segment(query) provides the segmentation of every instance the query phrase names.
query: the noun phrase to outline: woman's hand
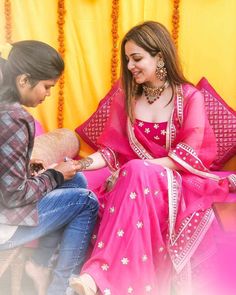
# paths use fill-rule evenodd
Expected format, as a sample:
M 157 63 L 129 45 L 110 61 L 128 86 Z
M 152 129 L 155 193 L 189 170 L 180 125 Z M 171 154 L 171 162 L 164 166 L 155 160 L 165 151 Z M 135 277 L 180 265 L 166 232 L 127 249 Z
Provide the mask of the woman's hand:
M 38 176 L 36 175 L 40 174 L 45 171 L 45 165 L 43 160 L 39 159 L 31 159 L 30 162 L 30 172 L 31 176 Z
M 74 177 L 77 171 L 76 167 L 75 162 L 74 160 L 67 160 L 69 161 L 59 163 L 57 164 L 51 165 L 50 168 L 55 169 L 57 171 L 61 172 L 63 175 L 65 180 L 68 180 Z

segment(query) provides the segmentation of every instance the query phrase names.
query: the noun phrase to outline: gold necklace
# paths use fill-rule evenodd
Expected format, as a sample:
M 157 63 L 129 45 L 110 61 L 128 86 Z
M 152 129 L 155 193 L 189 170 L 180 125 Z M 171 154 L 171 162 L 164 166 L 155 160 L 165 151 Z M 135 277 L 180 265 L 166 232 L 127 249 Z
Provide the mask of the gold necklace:
M 167 79 L 164 84 L 162 86 L 155 88 L 149 87 L 145 85 L 142 85 L 143 91 L 146 98 L 149 104 L 155 103 L 154 102 L 158 99 L 159 99 L 164 90 L 169 86 L 169 83 Z

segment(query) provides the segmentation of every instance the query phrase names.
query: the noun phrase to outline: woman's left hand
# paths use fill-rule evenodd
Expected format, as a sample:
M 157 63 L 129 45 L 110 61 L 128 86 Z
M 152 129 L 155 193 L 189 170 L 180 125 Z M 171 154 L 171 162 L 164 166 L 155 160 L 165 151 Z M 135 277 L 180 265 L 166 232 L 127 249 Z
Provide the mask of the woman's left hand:
M 30 162 L 30 172 L 31 176 L 38 176 L 36 175 L 40 174 L 45 171 L 45 165 L 43 160 L 39 159 L 31 159 Z

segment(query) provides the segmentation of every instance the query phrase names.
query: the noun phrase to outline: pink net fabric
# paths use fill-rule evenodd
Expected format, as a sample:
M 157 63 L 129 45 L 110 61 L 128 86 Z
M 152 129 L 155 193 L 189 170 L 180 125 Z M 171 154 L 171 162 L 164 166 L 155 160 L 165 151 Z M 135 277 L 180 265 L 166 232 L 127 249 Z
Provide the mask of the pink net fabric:
M 106 96 L 101 100 L 96 111 L 92 114 L 90 118 L 83 123 L 82 125 L 78 126 L 75 130 L 87 144 L 89 144 L 92 148 L 96 150 L 98 149 L 98 145 L 97 140 L 103 131 L 110 113 L 110 108 L 113 97 L 117 95 L 122 95 L 122 89 L 120 88 L 119 81 L 117 81 L 113 86 Z
M 236 154 L 236 112 L 226 104 L 227 103 L 223 100 L 209 83 L 206 78 L 203 77 L 198 83 L 196 87 L 203 93 L 205 100 L 205 107 L 208 114 L 208 118 L 210 123 L 213 128 L 216 137 L 217 145 L 217 156 L 211 166 L 211 170 L 217 170 L 221 169 L 224 165 L 230 158 Z

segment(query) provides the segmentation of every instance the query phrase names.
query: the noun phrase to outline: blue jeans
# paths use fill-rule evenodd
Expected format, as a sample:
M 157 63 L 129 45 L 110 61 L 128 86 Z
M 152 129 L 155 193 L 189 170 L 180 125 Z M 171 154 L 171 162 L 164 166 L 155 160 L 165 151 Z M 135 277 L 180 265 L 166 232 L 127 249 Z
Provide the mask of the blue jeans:
M 34 253 L 32 259 L 38 264 L 47 267 L 50 259 L 60 243 L 58 258 L 54 269 L 53 278 L 48 290 L 47 295 L 64 295 L 68 286 L 68 279 L 71 275 L 79 273 L 81 267 L 85 259 L 87 250 L 96 220 L 98 209 L 98 202 L 94 194 L 86 188 L 87 184 L 85 179 L 82 173 L 78 173 L 71 181 L 66 181 L 63 185 L 47 194 L 38 202 L 37 206 L 39 218 L 39 222 L 37 226 L 32 227 L 26 226 L 19 226 L 16 232 L 10 240 L 4 244 L 0 246 L 0 250 L 7 249 L 22 245 L 35 239 L 39 239 L 39 244 Z

